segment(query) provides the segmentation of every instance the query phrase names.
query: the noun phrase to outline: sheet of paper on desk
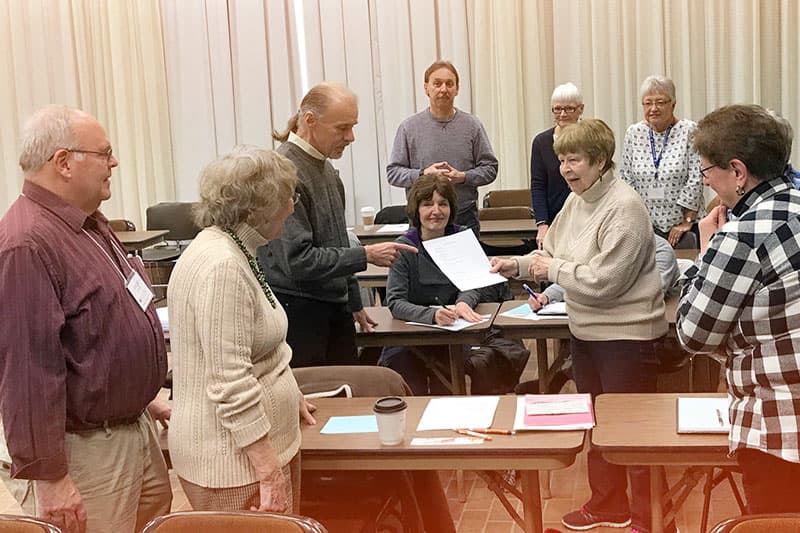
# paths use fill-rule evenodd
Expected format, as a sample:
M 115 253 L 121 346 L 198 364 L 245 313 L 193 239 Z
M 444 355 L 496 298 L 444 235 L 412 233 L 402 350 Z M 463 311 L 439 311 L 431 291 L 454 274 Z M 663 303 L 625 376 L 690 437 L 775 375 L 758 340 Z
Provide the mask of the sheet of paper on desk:
M 408 231 L 409 227 L 409 223 L 405 223 L 401 224 L 385 224 L 380 227 L 376 230 L 376 233 L 391 233 L 404 232 Z
M 432 398 L 428 403 L 417 427 L 417 431 L 466 428 L 486 428 L 491 427 L 499 400 L 499 396 L 473 396 L 465 397 Z
M 378 432 L 377 423 L 375 415 L 364 415 L 360 416 L 332 416 L 319 433 L 324 434 L 335 434 L 358 433 L 374 433 Z
M 507 281 L 502 275 L 489 273 L 490 264 L 475 235 L 472 231 L 466 230 L 450 235 L 424 241 L 423 246 L 438 267 L 460 291 L 465 291 L 497 284 Z
M 453 324 L 443 326 L 443 325 L 412 322 L 406 322 L 406 324 L 412 325 L 423 326 L 452 331 L 460 331 L 470 326 L 488 321 L 491 315 L 480 315 L 483 316 L 483 320 L 476 322 L 470 322 L 461 318 L 456 319 Z
M 555 306 L 563 304 L 565 309 L 565 305 L 562 301 L 558 303 L 549 304 L 543 308 L 537 313 L 533 312 L 529 305 L 526 303 L 500 314 L 502 316 L 512 318 L 516 318 L 535 321 L 542 320 L 562 319 L 566 317 L 566 311 L 563 313 L 543 313 L 542 311 L 552 306 Z
M 719 398 L 701 398 L 679 397 L 677 401 L 677 433 L 728 433 L 730 429 L 728 402 L 727 397 Z
M 595 425 L 590 394 L 542 394 L 540 395 L 532 395 L 518 396 L 514 425 L 514 430 L 571 430 L 590 429 Z
M 483 444 L 485 440 L 477 437 L 461 436 L 456 437 L 434 437 L 428 438 L 420 437 L 416 437 L 412 439 L 410 444 L 413 446 L 440 446 L 455 445 L 478 444 Z

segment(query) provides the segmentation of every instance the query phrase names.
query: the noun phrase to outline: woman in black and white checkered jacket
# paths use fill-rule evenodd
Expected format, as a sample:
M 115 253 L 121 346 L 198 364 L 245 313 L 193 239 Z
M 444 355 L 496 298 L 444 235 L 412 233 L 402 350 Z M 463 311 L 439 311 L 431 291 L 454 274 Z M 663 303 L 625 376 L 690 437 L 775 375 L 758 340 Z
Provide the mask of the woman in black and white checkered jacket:
M 699 222 L 701 254 L 697 264 L 688 270 L 678 313 L 678 336 L 690 353 L 725 352 L 731 428 L 730 449 L 743 471 L 743 482 L 750 513 L 800 512 L 800 461 L 798 428 L 800 424 L 800 193 L 783 174 L 792 147 L 787 127 L 756 105 L 731 105 L 712 112 L 700 121 L 692 143 L 699 154 L 704 182 L 718 194 L 722 203 Z

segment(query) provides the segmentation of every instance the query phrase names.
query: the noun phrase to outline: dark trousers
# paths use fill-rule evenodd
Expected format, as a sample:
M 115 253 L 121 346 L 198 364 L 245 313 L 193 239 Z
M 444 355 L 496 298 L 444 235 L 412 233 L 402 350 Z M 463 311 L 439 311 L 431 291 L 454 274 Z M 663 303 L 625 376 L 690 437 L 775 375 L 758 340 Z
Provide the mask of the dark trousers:
M 788 462 L 770 454 L 755 449 L 744 449 L 736 452 L 735 456 L 743 474 L 742 481 L 747 501 L 748 514 L 800 512 L 800 464 Z
M 656 353 L 657 341 L 635 341 L 629 340 L 607 341 L 585 341 L 572 337 L 570 344 L 574 378 L 578 392 L 591 394 L 593 399 L 601 393 L 644 393 L 656 391 L 658 361 Z M 650 531 L 650 478 L 648 466 L 624 466 L 608 463 L 596 449 L 590 449 L 587 460 L 589 482 L 592 494 L 585 507 L 590 513 L 611 519 L 625 520 L 630 516 L 633 526 L 645 532 Z M 626 493 L 629 477 L 631 488 L 631 499 L 630 506 Z M 675 528 L 671 523 L 667 531 Z M 668 489 L 664 483 L 663 493 Z
M 409 385 L 416 396 L 427 395 L 441 395 L 452 394 L 449 390 L 437 377 L 422 358 L 410 347 L 391 346 L 383 348 L 378 364 L 389 368 L 400 374 Z M 414 348 L 443 363 L 440 368 L 445 376 L 449 378 L 450 374 L 449 367 L 449 353 L 448 346 L 421 346 Z
M 330 303 L 276 292 L 275 294 L 286 312 L 288 320 L 287 342 L 292 349 L 291 367 L 297 368 L 312 366 L 337 365 L 357 365 L 357 355 L 355 343 L 355 328 L 352 315 L 345 304 Z

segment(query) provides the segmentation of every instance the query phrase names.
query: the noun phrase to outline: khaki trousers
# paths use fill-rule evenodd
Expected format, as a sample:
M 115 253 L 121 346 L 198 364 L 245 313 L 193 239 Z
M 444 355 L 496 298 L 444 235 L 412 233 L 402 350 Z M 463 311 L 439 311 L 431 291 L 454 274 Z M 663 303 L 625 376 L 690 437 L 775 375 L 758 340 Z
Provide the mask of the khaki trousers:
M 66 433 L 65 444 L 68 471 L 81 495 L 87 515 L 87 533 L 137 533 L 154 517 L 169 513 L 172 495 L 167 468 L 158 441 L 153 422 L 146 411 L 135 423 L 81 432 Z

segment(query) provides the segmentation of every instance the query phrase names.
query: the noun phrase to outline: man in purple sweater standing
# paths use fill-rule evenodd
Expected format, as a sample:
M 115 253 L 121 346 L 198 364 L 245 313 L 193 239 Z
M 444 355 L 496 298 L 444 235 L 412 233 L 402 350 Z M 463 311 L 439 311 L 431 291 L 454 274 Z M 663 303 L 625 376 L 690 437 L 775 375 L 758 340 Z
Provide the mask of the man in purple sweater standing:
M 407 192 L 421 175 L 444 175 L 455 185 L 457 196 L 457 206 L 456 223 L 471 228 L 477 235 L 479 231 L 477 200 L 477 187 L 492 183 L 497 176 L 498 164 L 484 127 L 478 118 L 454 107 L 454 100 L 459 90 L 459 76 L 452 63 L 445 61 L 436 61 L 426 71 L 424 77 L 424 88 L 430 102 L 429 108 L 405 119 L 398 128 L 387 170 L 388 181 L 391 185 L 405 188 Z

